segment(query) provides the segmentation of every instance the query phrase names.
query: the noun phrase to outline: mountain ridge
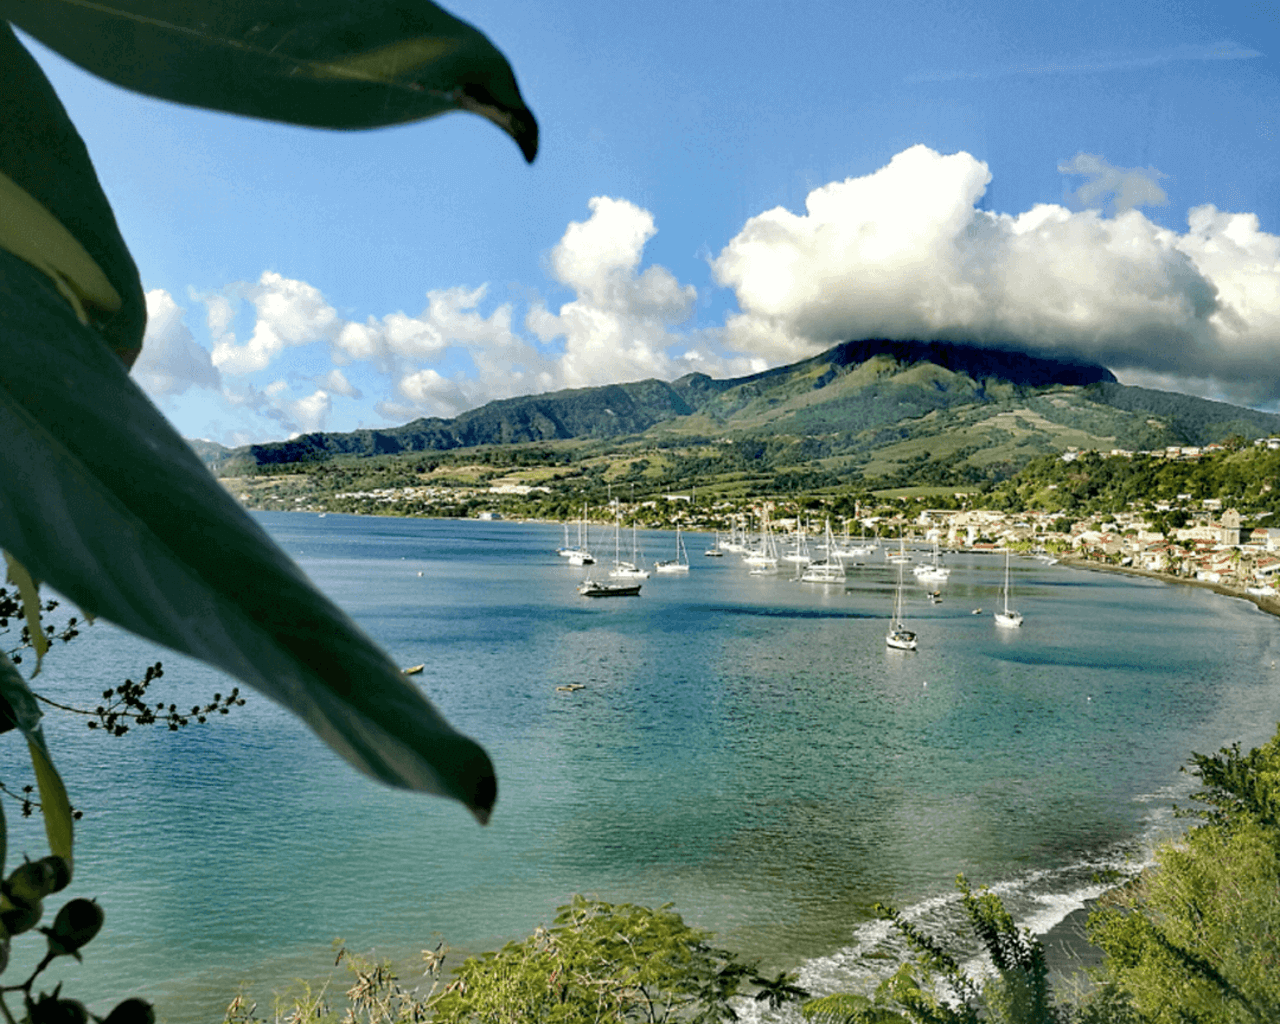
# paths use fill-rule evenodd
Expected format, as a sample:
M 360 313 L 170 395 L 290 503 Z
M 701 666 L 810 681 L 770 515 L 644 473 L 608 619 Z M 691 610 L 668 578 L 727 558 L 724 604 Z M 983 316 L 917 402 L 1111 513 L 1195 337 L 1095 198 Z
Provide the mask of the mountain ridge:
M 1004 476 L 1037 455 L 1069 447 L 1153 448 L 1176 444 L 1204 444 L 1231 434 L 1253 437 L 1280 433 L 1280 416 L 1183 395 L 1124 386 L 1105 367 L 1032 355 L 1016 349 L 936 342 L 867 339 L 843 342 L 819 354 L 742 377 L 719 379 L 695 372 L 669 382 L 651 379 L 496 400 L 451 418 L 420 418 L 397 427 L 307 434 L 287 440 L 228 449 L 205 442 L 194 446 L 214 471 L 307 465 L 332 459 L 569 441 L 599 450 L 757 438 L 768 439 L 785 463 L 788 440 L 802 461 L 839 459 L 858 472 L 900 476 L 909 466 L 950 459 L 961 478 Z

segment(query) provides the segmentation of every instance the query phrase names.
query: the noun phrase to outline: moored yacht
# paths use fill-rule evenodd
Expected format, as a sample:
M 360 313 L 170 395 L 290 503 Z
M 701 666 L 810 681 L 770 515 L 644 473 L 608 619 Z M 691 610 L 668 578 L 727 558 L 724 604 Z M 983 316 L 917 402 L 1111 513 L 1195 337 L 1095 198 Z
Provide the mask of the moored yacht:
M 997 625 L 1008 628 L 1020 627 L 1023 623 L 1023 617 L 1021 613 L 1010 607 L 1009 600 L 1010 586 L 1009 582 L 1010 552 L 1006 549 L 1004 586 L 1002 590 L 1003 600 L 1003 607 L 994 613 L 994 618 Z
M 886 636 L 886 645 L 891 648 L 903 650 L 916 650 L 918 645 L 915 632 L 907 628 L 903 618 L 903 574 L 900 562 L 898 573 L 898 580 L 895 596 L 894 608 L 889 630 Z

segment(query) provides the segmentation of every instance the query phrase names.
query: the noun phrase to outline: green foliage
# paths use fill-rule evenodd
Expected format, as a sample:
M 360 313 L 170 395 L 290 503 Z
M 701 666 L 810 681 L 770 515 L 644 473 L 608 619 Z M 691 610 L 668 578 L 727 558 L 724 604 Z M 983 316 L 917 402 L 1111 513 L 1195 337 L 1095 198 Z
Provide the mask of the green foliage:
M 468 110 L 492 120 L 516 141 L 529 162 L 537 155 L 537 124 L 522 99 L 508 62 L 483 34 L 427 0 L 315 0 L 301 8 L 265 2 L 236 3 L 225 0 L 192 0 L 160 9 L 144 0 L 99 0 L 91 6 L 69 0 L 0 0 L 0 18 L 7 19 L 77 64 L 125 88 L 168 100 L 249 116 L 323 128 L 372 128 L 424 119 L 453 110 Z
M 1263 746 L 1242 754 L 1238 743 L 1211 755 L 1192 754 L 1190 771 L 1201 779 L 1201 789 L 1192 795 L 1192 799 L 1208 807 L 1202 814 L 1210 823 L 1229 830 L 1236 821 L 1252 821 L 1277 831 L 1277 839 L 1280 843 L 1280 733 Z
M 444 1024 L 604 1024 L 624 1022 L 710 1024 L 738 1019 L 731 1002 L 748 985 L 755 988 L 754 999 L 775 1009 L 808 995 L 785 971 L 772 978 L 761 977 L 731 953 L 711 946 L 708 934 L 688 926 L 668 905 L 655 910 L 630 904 L 612 904 L 576 896 L 570 904 L 560 908 L 553 927 L 536 929 L 527 939 L 465 961 L 442 992 L 437 989 L 445 955 L 442 947 L 424 954 L 430 986 L 403 986 L 389 963 L 338 952 L 355 978 L 341 1006 L 329 995 L 329 982 L 317 989 L 302 983 L 300 992 L 277 999 L 273 1022 L 313 1021 L 317 1024 L 401 1024 L 430 1020 Z M 231 1001 L 223 1024 L 265 1024 L 254 1005 L 242 995 Z
M 771 1002 L 779 1003 L 803 994 L 785 974 L 771 981 L 755 977 L 752 969 L 732 954 L 709 945 L 707 934 L 685 924 L 668 906 L 655 910 L 629 904 L 615 905 L 579 897 L 559 911 L 555 925 L 493 953 L 467 960 L 443 996 L 433 1005 L 434 1019 L 449 1024 L 502 1024 L 527 1021 L 585 1024 L 681 1021 L 708 1024 L 736 1019 L 730 1001 L 749 982 L 766 987 Z
M 980 502 L 992 508 L 1062 510 L 1078 514 L 1124 509 L 1132 504 L 1143 508 L 1157 501 L 1175 503 L 1178 494 L 1190 494 L 1197 504 L 1204 499 L 1216 498 L 1230 501 L 1243 513 L 1280 512 L 1280 452 L 1252 446 L 1239 450 L 1208 453 L 1194 459 L 1169 459 L 1138 455 L 1131 457 L 1105 457 L 1089 451 L 1069 463 L 1054 455 L 1031 460 L 1016 476 L 998 483 Z M 1186 509 L 1176 507 L 1153 518 L 1152 525 L 1166 531 L 1184 527 L 1189 519 Z
M 1127 994 L 1145 1022 L 1169 1024 L 1190 1020 L 1210 1024 L 1280 1020 L 1280 822 L 1277 818 L 1277 785 L 1280 780 L 1280 732 L 1268 744 L 1242 755 L 1237 745 L 1212 756 L 1194 755 L 1191 769 L 1204 783 L 1196 799 L 1206 805 L 1201 825 L 1190 830 L 1183 840 L 1159 849 L 1156 867 L 1117 904 L 1095 913 L 1090 922 L 1090 937 L 1107 953 L 1110 976 Z
M 1209 1024 L 1235 1024 L 1242 1021 L 1268 1022 L 1280 1019 L 1280 979 L 1276 972 L 1276 952 L 1280 945 L 1280 866 L 1273 832 L 1251 823 L 1228 832 L 1214 827 L 1195 830 L 1184 844 L 1161 849 L 1156 870 L 1131 894 L 1128 905 L 1096 913 L 1091 922 L 1091 937 L 1108 955 L 1108 968 L 1144 1018 L 1155 1024 L 1170 1024 L 1191 1018 Z
M 351 953 L 339 940 L 336 963 L 344 963 L 352 980 L 340 1005 L 334 1005 L 335 999 L 330 992 L 332 979 L 318 987 L 299 981 L 290 992 L 277 996 L 271 1020 L 274 1024 L 405 1024 L 419 1024 L 430 1019 L 432 998 L 436 993 L 444 955 L 441 947 L 423 953 L 425 963 L 424 982 L 431 981 L 424 992 L 422 984 L 411 988 L 404 985 L 389 962 Z M 256 1004 L 239 995 L 232 1000 L 224 1016 L 223 1024 L 265 1024 L 265 1019 L 258 1016 Z
M 994 1021 L 1051 1021 L 1054 1015 L 1043 946 L 1030 932 L 1018 929 L 999 898 L 987 889 L 975 894 L 962 876 L 958 883 L 970 924 L 982 942 L 996 969 L 998 976 L 985 984 L 984 991 Z
M 1089 385 L 1085 391 L 1115 409 L 1157 417 L 1165 421 L 1176 433 L 1178 439 L 1165 444 L 1203 445 L 1243 437 L 1252 438 L 1277 433 L 1273 415 L 1214 401 L 1199 399 L 1188 400 L 1186 395 L 1104 382 Z M 1151 447 L 1151 445 L 1132 445 L 1129 447 Z
M 997 1024 L 1052 1024 L 1069 1020 L 1068 1011 L 1054 1005 L 1043 946 L 1027 929 L 1019 930 L 996 894 L 984 889 L 976 892 L 962 875 L 956 880 L 969 927 L 991 961 L 992 975 L 972 976 L 943 944 L 908 920 L 898 910 L 878 903 L 875 908 L 879 917 L 892 923 L 913 954 L 878 989 L 873 999 L 853 994 L 840 994 L 806 1002 L 802 1009 L 806 1019 L 823 1024 L 975 1024 L 986 1020 Z
M 828 996 L 812 999 L 802 1004 L 801 1011 L 804 1018 L 813 1024 L 911 1024 L 908 1018 L 876 1004 L 873 1000 L 865 996 L 851 993 L 837 993 Z

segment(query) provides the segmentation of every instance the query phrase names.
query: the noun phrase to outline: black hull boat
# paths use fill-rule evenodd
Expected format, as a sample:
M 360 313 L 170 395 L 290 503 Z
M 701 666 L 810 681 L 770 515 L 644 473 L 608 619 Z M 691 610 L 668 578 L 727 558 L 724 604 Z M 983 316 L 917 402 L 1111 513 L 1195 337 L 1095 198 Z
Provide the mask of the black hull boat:
M 589 597 L 605 597 L 638 596 L 641 588 L 641 583 L 602 582 L 588 579 L 579 584 L 577 593 Z

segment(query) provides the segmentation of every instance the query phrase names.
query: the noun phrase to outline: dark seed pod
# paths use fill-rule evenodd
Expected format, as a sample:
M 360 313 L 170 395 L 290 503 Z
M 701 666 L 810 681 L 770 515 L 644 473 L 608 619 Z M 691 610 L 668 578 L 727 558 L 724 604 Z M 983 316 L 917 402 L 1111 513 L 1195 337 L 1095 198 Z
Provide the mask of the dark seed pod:
M 117 1005 L 101 1024 L 155 1024 L 155 1014 L 151 1005 L 143 1000 L 136 998 L 130 998 Z
M 0 924 L 10 936 L 21 934 L 35 927 L 41 919 L 43 912 L 43 906 L 40 900 L 18 906 L 11 906 L 0 911 Z
M 63 887 L 70 878 L 69 869 L 61 857 L 47 857 L 36 861 L 27 861 L 15 868 L 0 887 L 0 891 L 15 905 L 22 906 L 37 902 L 58 889 L 60 879 L 64 878 Z
M 10 954 L 10 944 L 7 938 L 0 940 L 0 974 L 2 974 L 9 964 Z
M 62 907 L 50 928 L 44 929 L 48 941 L 49 953 L 53 955 L 74 955 L 79 959 L 78 950 L 94 938 L 104 922 L 104 911 L 95 901 L 80 898 L 72 900 Z
M 52 892 L 59 892 L 66 888 L 72 879 L 72 869 L 71 864 L 66 858 L 56 855 L 51 855 L 41 859 L 40 863 L 44 863 L 50 866 L 53 874 L 53 887 Z
M 87 1009 L 77 1000 L 59 998 L 60 985 L 52 994 L 42 993 L 34 1003 L 28 999 L 27 1006 L 29 1024 L 88 1024 L 90 1018 Z

